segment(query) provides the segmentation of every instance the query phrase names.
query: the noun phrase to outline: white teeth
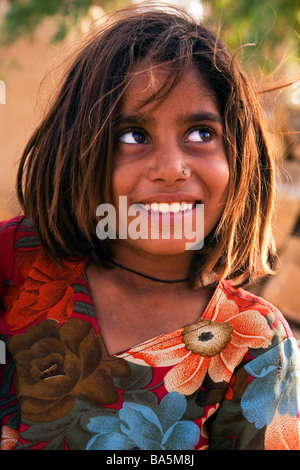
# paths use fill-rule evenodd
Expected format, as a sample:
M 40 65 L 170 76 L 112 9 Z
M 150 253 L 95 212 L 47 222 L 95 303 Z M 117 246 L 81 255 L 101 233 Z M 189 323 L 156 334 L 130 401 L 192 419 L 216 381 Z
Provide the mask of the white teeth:
M 165 213 L 169 212 L 170 210 L 170 205 L 167 203 L 160 203 L 159 206 L 159 211 Z
M 188 204 L 184 202 L 181 204 L 181 210 L 184 211 L 188 209 Z
M 152 211 L 165 213 L 170 212 L 177 212 L 184 211 L 188 210 L 188 211 L 192 210 L 193 206 L 193 204 L 192 203 L 188 203 L 182 202 L 184 203 L 177 202 L 173 202 L 169 204 L 167 203 L 158 203 L 144 204 L 144 208 L 148 211 Z
M 181 204 L 177 202 L 173 203 L 171 203 L 169 207 L 169 210 L 172 212 L 179 212 L 181 209 Z
M 159 204 L 155 203 L 151 203 L 153 204 L 150 204 L 150 210 L 157 211 L 159 211 Z

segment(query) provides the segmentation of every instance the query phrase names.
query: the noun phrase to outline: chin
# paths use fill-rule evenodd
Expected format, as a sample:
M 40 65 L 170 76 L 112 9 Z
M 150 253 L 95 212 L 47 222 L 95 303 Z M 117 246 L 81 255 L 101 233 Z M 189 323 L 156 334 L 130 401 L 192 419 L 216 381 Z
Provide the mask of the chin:
M 191 252 L 191 253 L 202 248 L 202 242 L 198 242 L 197 244 L 193 245 L 190 240 L 183 240 L 167 239 L 147 240 L 139 239 L 137 240 L 131 241 L 131 245 L 138 249 L 154 255 L 177 255 L 181 254 L 185 252 Z

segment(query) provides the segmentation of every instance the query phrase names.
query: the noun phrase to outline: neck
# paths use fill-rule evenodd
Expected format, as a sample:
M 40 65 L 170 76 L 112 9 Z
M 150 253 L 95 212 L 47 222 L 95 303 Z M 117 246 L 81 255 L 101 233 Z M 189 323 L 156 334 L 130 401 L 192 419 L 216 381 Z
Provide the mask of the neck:
M 139 276 L 141 281 L 143 277 L 148 279 L 153 278 L 162 281 L 162 283 L 175 283 L 181 281 L 183 282 L 189 280 L 190 271 L 190 267 L 192 259 L 191 252 L 187 252 L 174 255 L 159 255 L 131 250 L 124 246 L 124 249 L 113 250 L 111 259 L 115 265 L 119 265 L 119 268 L 123 270 L 122 274 L 130 276 L 130 278 Z
M 141 277 L 148 279 L 154 282 L 157 282 L 167 284 L 173 284 L 178 283 L 187 282 L 191 279 L 189 277 L 177 279 L 163 279 L 148 275 L 144 273 L 134 270 L 119 263 L 114 260 L 110 259 L 111 264 L 125 271 L 130 272 Z

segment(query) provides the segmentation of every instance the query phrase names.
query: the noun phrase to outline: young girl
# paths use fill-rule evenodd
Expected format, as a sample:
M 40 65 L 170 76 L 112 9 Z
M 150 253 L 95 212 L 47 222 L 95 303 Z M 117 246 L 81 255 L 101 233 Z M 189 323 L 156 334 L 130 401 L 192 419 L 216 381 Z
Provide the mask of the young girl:
M 1 309 L 0 330 L 6 346 L 6 359 L 1 366 L 1 411 L 3 448 L 31 449 L 168 450 L 217 449 L 299 449 L 299 362 L 297 344 L 279 310 L 240 287 L 272 271 L 269 261 L 274 254 L 270 225 L 273 205 L 274 163 L 253 90 L 236 60 L 212 31 L 177 8 L 144 5 L 111 14 L 97 26 L 69 69 L 50 110 L 26 146 L 18 171 L 17 192 L 24 214 L 1 224 Z M 115 223 L 103 228 L 108 207 L 114 208 Z M 187 231 L 175 231 L 184 224 L 197 229 L 194 242 Z M 204 218 L 198 208 L 204 208 Z

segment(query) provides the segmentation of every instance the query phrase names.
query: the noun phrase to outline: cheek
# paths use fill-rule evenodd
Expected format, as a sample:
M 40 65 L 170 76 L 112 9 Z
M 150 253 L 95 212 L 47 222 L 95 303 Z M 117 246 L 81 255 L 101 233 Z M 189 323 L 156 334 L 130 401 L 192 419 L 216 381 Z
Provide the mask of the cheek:
M 229 167 L 227 161 L 220 166 L 219 171 L 219 176 L 216 181 L 219 181 L 219 185 L 220 197 L 225 200 L 227 196 L 228 192 L 230 178 L 230 174 Z
M 215 164 L 208 165 L 206 169 L 205 176 L 207 187 L 210 194 L 211 198 L 215 200 L 219 200 L 220 202 L 224 202 L 227 196 L 230 178 L 229 166 L 226 159 L 222 160 L 224 161 L 215 162 Z
M 111 180 L 112 197 L 114 202 L 117 202 L 120 196 L 127 196 L 128 200 L 128 203 L 133 204 L 131 199 L 136 192 L 137 188 L 141 186 L 144 182 L 144 174 L 145 170 L 144 165 L 140 162 L 134 161 L 136 162 L 128 162 L 121 164 L 117 165 L 113 168 Z
M 121 170 L 119 169 L 114 170 L 112 176 L 112 181 L 111 185 L 112 191 L 112 202 L 115 209 L 118 219 L 124 217 L 129 220 L 128 212 L 129 208 L 133 203 L 131 199 L 132 194 L 137 184 L 137 181 L 132 172 L 124 171 L 123 167 Z
M 112 174 L 112 177 L 111 184 L 113 201 L 115 205 L 117 204 L 119 196 L 126 195 L 128 191 L 128 175 L 124 172 L 120 171 L 120 169 L 115 169 Z

